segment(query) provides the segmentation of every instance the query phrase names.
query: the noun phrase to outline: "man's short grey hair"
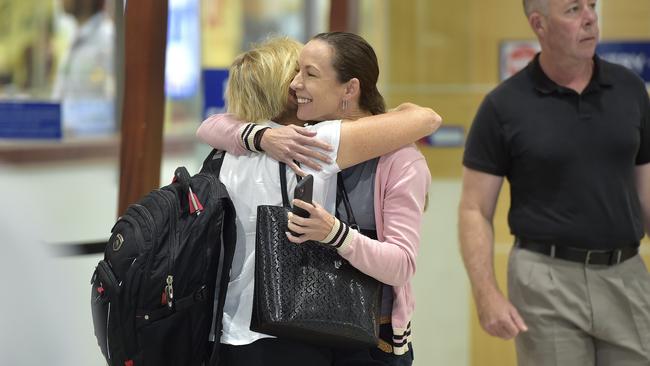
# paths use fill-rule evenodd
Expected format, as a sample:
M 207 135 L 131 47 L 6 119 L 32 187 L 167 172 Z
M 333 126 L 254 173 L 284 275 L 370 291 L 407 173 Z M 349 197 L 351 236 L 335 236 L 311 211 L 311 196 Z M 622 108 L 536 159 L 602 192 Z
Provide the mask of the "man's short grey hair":
M 523 0 L 523 4 L 525 13 L 528 18 L 532 12 L 537 11 L 545 15 L 548 13 L 548 0 Z

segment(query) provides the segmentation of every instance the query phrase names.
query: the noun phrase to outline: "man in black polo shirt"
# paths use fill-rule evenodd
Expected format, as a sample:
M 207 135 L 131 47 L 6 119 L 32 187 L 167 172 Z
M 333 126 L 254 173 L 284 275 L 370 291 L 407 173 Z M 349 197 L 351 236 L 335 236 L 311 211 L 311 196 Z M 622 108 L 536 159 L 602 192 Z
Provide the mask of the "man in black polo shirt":
M 519 365 L 650 365 L 650 276 L 638 252 L 639 242 L 650 227 L 650 103 L 644 83 L 627 69 L 601 60 L 594 53 L 599 34 L 594 0 L 524 0 L 525 13 L 543 49 L 528 66 L 489 93 L 480 107 L 468 136 L 464 157 L 463 191 L 459 211 L 460 239 L 462 252 L 482 326 L 489 334 L 506 339 L 515 337 Z M 492 227 L 493 215 L 504 176 L 508 179 L 511 189 L 509 224 L 516 241 L 510 256 L 508 272 L 509 302 L 498 288 L 493 271 L 494 236 Z

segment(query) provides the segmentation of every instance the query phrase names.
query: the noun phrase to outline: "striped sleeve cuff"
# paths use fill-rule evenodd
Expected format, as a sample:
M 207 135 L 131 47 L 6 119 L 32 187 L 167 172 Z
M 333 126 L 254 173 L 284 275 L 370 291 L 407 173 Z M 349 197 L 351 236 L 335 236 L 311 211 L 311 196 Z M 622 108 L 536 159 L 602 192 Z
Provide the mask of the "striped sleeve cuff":
M 334 218 L 335 222 L 330 232 L 321 242 L 322 243 L 340 250 L 344 248 L 349 245 L 352 240 L 352 233 L 354 230 L 350 229 L 348 225 L 342 222 L 336 218 Z
M 253 123 L 247 123 L 243 128 L 241 132 L 241 138 L 243 145 L 248 151 L 255 152 L 263 152 L 259 146 L 259 144 L 255 145 L 255 137 L 259 132 L 270 127 L 265 126 L 261 126 L 257 124 Z

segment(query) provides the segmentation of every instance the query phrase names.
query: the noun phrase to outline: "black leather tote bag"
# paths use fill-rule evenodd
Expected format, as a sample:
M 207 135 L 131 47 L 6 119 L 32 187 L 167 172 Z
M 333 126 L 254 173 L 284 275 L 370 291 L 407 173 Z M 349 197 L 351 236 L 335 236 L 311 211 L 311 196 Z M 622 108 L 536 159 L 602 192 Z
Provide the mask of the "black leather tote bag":
M 336 250 L 315 242 L 296 244 L 290 242 L 286 236 L 287 226 L 287 214 L 290 209 L 286 183 L 286 166 L 280 163 L 280 172 L 283 200 L 283 206 L 260 205 L 257 211 L 254 296 L 250 330 L 279 337 L 301 341 L 323 346 L 353 348 L 375 347 L 378 342 L 381 295 L 382 286 L 379 281 L 359 271 L 338 254 Z

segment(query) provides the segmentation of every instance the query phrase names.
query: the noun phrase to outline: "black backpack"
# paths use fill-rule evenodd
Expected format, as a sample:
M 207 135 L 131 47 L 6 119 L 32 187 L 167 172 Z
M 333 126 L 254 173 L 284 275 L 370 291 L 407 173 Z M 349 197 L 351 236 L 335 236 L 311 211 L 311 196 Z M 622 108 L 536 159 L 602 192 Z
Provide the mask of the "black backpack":
M 183 166 L 176 169 L 173 183 L 149 193 L 137 203 L 130 205 L 112 228 L 112 234 L 105 249 L 104 259 L 99 262 L 92 277 L 91 302 L 94 329 L 101 351 L 110 366 L 138 366 L 142 365 L 171 366 L 215 365 L 217 361 L 223 307 L 236 240 L 235 210 L 225 187 L 218 179 L 224 153 L 213 150 L 204 162 L 201 172 L 191 177 Z M 216 310 L 214 302 L 217 286 L 220 290 Z M 216 335 L 216 342 L 209 341 L 211 328 Z M 221 279 L 217 285 L 218 271 Z

